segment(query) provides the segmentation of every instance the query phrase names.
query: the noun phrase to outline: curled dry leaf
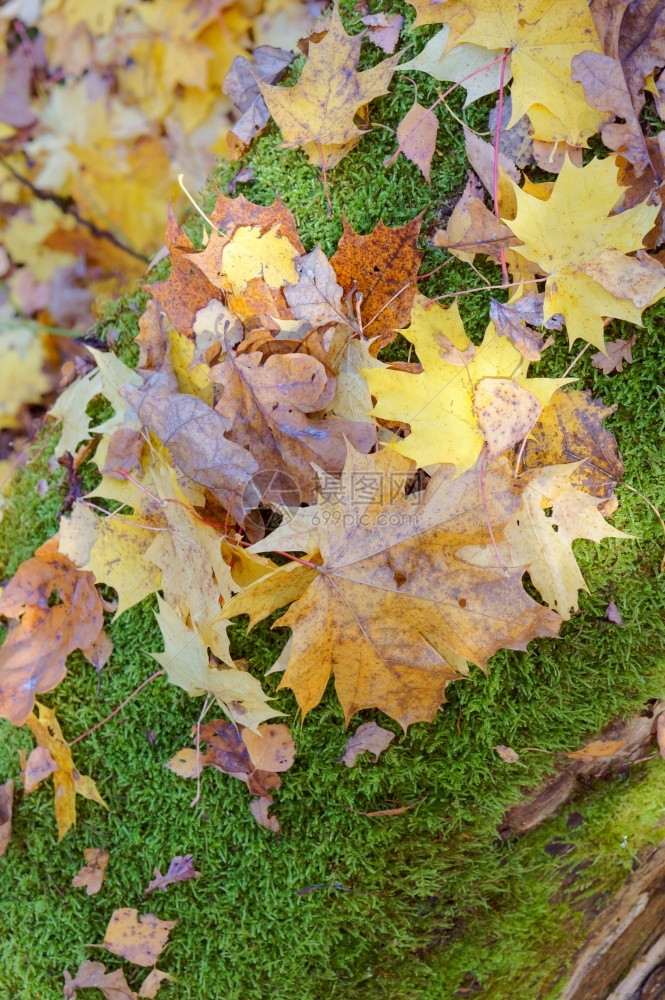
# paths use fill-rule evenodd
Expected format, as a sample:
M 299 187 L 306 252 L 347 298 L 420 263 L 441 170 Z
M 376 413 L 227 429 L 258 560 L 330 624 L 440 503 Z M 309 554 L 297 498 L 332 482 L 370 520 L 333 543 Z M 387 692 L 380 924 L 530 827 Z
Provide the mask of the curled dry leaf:
M 154 967 L 143 982 L 139 991 L 138 996 L 139 1000 L 154 1000 L 160 989 L 162 982 L 168 980 L 172 980 L 172 976 Z
M 274 833 L 280 833 L 280 825 L 278 819 L 269 812 L 272 801 L 271 797 L 267 796 L 263 796 L 253 799 L 250 803 L 250 810 L 257 823 L 263 827 Z
M 170 932 L 177 925 L 178 921 L 164 921 L 151 914 L 138 915 L 138 911 L 133 908 L 121 908 L 113 912 L 102 943 L 106 950 L 134 964 L 147 967 L 155 965 L 167 943 Z
M 389 745 L 395 737 L 395 734 L 372 721 L 358 727 L 355 733 L 346 743 L 343 756 L 338 760 L 350 768 L 354 766 L 359 755 L 366 753 L 374 754 L 374 764 L 378 761 L 379 756 Z
M 200 877 L 201 873 L 196 870 L 194 866 L 194 860 L 192 855 L 187 855 L 183 856 L 175 856 L 169 864 L 167 871 L 163 876 L 158 868 L 153 869 L 154 877 L 144 892 L 144 896 L 157 889 L 165 892 L 169 885 L 188 880 Z
M 37 746 L 30 753 L 22 769 L 21 778 L 25 794 L 29 794 L 32 791 L 44 780 L 57 770 L 58 765 L 54 759 L 46 746 Z
M 100 890 L 105 878 L 105 871 L 110 857 L 107 851 L 97 848 L 88 848 L 83 851 L 87 864 L 72 878 L 72 887 L 86 888 L 87 896 L 96 895 Z
M 0 858 L 5 854 L 11 837 L 14 788 L 14 783 L 13 779 L 9 779 L 0 786 Z
M 72 561 L 58 551 L 58 542 L 56 537 L 42 545 L 31 559 L 23 562 L 0 596 L 0 614 L 19 620 L 10 630 L 0 650 L 0 715 L 17 726 L 23 725 L 32 711 L 37 694 L 52 690 L 66 675 L 66 659 L 76 648 L 85 652 L 97 639 L 103 626 L 103 608 L 91 573 L 80 572 Z M 51 604 L 50 599 L 55 591 L 59 602 Z

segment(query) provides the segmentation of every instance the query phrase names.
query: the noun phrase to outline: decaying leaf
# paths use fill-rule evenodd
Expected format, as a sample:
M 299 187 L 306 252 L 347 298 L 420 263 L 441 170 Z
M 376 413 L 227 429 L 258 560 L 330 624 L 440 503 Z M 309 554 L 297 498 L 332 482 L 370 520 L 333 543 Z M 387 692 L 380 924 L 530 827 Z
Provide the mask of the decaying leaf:
M 19 620 L 10 630 L 0 650 L 0 715 L 18 726 L 23 725 L 32 711 L 36 694 L 54 689 L 66 675 L 66 657 L 76 649 L 86 650 L 93 645 L 103 626 L 103 608 L 91 574 L 78 571 L 74 563 L 58 552 L 57 538 L 47 542 L 36 551 L 34 556 L 21 565 L 0 596 L 0 614 Z M 52 595 L 57 595 L 56 603 L 51 601 Z
M 451 254 L 468 263 L 472 262 L 477 254 L 482 252 L 498 262 L 500 249 L 516 245 L 517 241 L 509 228 L 497 218 L 485 205 L 482 199 L 482 189 L 475 175 L 470 172 L 466 187 L 454 208 L 445 230 L 441 229 L 435 233 L 433 240 L 435 246 L 448 250 Z
M 614 371 L 622 373 L 624 364 L 631 364 L 633 360 L 632 355 L 632 348 L 638 335 L 634 335 L 626 340 L 620 339 L 605 344 L 606 354 L 600 352 L 592 355 L 591 360 L 593 365 L 607 375 Z
M 200 877 L 201 873 L 196 870 L 194 866 L 194 860 L 192 855 L 186 855 L 184 856 L 175 856 L 169 864 L 167 871 L 163 876 L 158 868 L 155 868 L 153 872 L 154 877 L 144 892 L 144 896 L 157 889 L 165 892 L 169 885 L 188 880 Z
M 107 973 L 104 964 L 99 962 L 85 961 L 80 965 L 74 978 L 65 969 L 64 976 L 64 994 L 65 1000 L 76 1000 L 77 994 L 76 989 L 99 989 L 107 1000 L 136 1000 L 136 994 L 130 988 L 126 980 L 124 972 L 120 969 Z
M 525 468 L 540 468 L 568 463 L 578 463 L 570 478 L 570 485 L 602 500 L 613 498 L 615 485 L 623 477 L 624 469 L 613 434 L 603 426 L 603 420 L 613 413 L 614 407 L 608 407 L 599 399 L 594 399 L 589 391 L 571 390 L 555 394 L 544 410 L 529 437 L 524 456 Z
M 21 778 L 25 794 L 29 794 L 44 780 L 57 770 L 58 766 L 47 747 L 37 745 L 30 753 L 22 766 Z
M 342 24 L 337 3 L 335 4 L 329 29 L 320 41 L 310 43 L 308 58 L 298 82 L 293 87 L 279 87 L 260 83 L 261 92 L 270 111 L 282 132 L 285 146 L 292 148 L 301 146 L 314 164 L 331 167 L 360 140 L 363 133 L 354 122 L 355 115 L 373 99 L 385 93 L 401 54 L 396 54 L 370 69 L 358 73 L 357 68 L 362 39 L 362 35 L 348 36 Z
M 377 400 L 373 413 L 378 418 L 401 421 L 410 425 L 411 432 L 406 438 L 391 442 L 390 448 L 413 459 L 420 468 L 439 463 L 452 463 L 460 473 L 473 468 L 487 442 L 494 454 L 507 449 L 522 439 L 533 425 L 543 407 L 566 381 L 561 379 L 527 379 L 528 364 L 507 337 L 499 337 L 492 323 L 488 328 L 482 345 L 469 357 L 462 359 L 454 352 L 470 352 L 472 345 L 464 330 L 457 303 L 447 310 L 419 295 L 413 309 L 411 326 L 401 332 L 414 346 L 423 367 L 420 374 L 387 369 L 362 371 L 371 392 Z M 489 406 L 489 397 L 498 391 L 507 397 L 499 408 Z
M 451 81 L 460 82 L 467 77 L 462 85 L 467 91 L 465 106 L 480 98 L 497 90 L 500 82 L 501 68 L 499 64 L 487 65 L 494 62 L 493 55 L 489 55 L 487 49 L 474 44 L 462 44 L 449 51 L 450 28 L 446 25 L 430 39 L 420 53 L 410 61 L 403 63 L 398 67 L 399 71 L 421 71 L 440 81 Z M 507 72 L 506 79 L 510 78 Z
M 504 464 L 486 473 L 488 513 L 486 519 L 475 472 L 455 477 L 451 465 L 437 468 L 423 495 L 403 492 L 414 465 L 390 449 L 366 457 L 349 449 L 344 473 L 334 493 L 319 500 L 319 546 L 324 561 L 301 596 L 275 625 L 293 629 L 291 656 L 280 686 L 293 688 L 304 715 L 320 701 L 331 674 L 347 720 L 362 708 L 379 708 L 405 727 L 416 721 L 433 719 L 444 698 L 445 689 L 469 660 L 483 667 L 497 647 L 522 648 L 536 635 L 556 635 L 560 619 L 531 600 L 521 586 L 522 570 L 510 572 L 470 568 L 457 560 L 455 552 L 469 540 L 490 544 L 489 522 L 497 538 L 521 501 Z M 224 616 L 256 612 L 255 592 L 259 590 L 260 618 L 274 609 L 261 595 L 266 576 L 234 597 L 224 609 Z M 361 495 L 353 484 L 363 482 Z M 391 511 L 390 525 L 384 513 Z
M 571 759 L 585 761 L 596 758 L 604 758 L 614 756 L 624 745 L 624 740 L 597 740 L 575 751 L 568 753 L 567 757 Z
M 374 764 L 378 761 L 379 756 L 389 745 L 395 737 L 394 733 L 379 726 L 374 721 L 360 725 L 353 736 L 346 743 L 343 755 L 339 760 L 350 768 L 354 766 L 359 755 L 370 752 L 374 757 Z
M 154 967 L 143 982 L 139 991 L 138 996 L 139 1000 L 154 1000 L 160 989 L 162 982 L 168 980 L 172 980 L 172 976 Z
M 641 252 L 644 237 L 654 224 L 659 208 L 645 201 L 618 214 L 609 215 L 624 191 L 618 184 L 616 158 L 609 157 L 604 160 L 595 159 L 582 168 L 576 168 L 567 159 L 548 198 L 543 200 L 514 185 L 518 215 L 506 224 L 522 242 L 519 253 L 539 266 L 546 275 L 544 315 L 546 319 L 559 312 L 565 317 L 570 345 L 579 337 L 604 351 L 603 318 L 610 316 L 640 324 L 642 311 L 665 290 L 665 266 Z M 638 250 L 634 258 L 627 255 Z
M 418 216 L 402 227 L 387 228 L 381 220 L 369 235 L 358 235 L 344 219 L 344 231 L 331 262 L 345 293 L 361 294 L 360 311 L 364 336 L 372 341 L 371 352 L 375 357 L 381 348 L 394 339 L 397 330 L 408 323 L 416 292 L 416 279 L 423 253 L 416 248 L 423 217 Z
M 80 773 L 74 764 L 70 748 L 65 741 L 60 726 L 52 709 L 35 703 L 39 713 L 38 717 L 31 712 L 25 722 L 39 745 L 47 750 L 57 766 L 53 772 L 54 804 L 59 840 L 63 838 L 70 828 L 76 824 L 76 793 L 107 808 L 106 804 L 99 794 L 95 782 L 89 777 Z
M 539 361 L 542 353 L 548 343 L 537 330 L 533 330 L 532 326 L 544 326 L 548 329 L 561 329 L 561 325 L 554 316 L 545 322 L 543 313 L 544 295 L 528 294 L 504 304 L 492 299 L 490 303 L 490 317 L 500 335 L 509 337 L 523 357 L 530 361 Z
M 155 965 L 167 943 L 170 932 L 179 921 L 163 921 L 151 914 L 138 915 L 138 911 L 133 908 L 121 908 L 113 912 L 102 943 L 106 950 L 134 964 L 147 967 Z
M 389 15 L 383 12 L 375 14 L 367 14 L 360 19 L 368 28 L 368 36 L 371 41 L 378 46 L 387 54 L 391 54 L 395 51 L 404 22 L 404 17 L 399 14 Z
M 285 289 L 285 296 L 295 318 L 305 320 L 314 328 L 333 324 L 349 322 L 342 303 L 343 290 L 337 282 L 334 269 L 318 246 L 308 254 L 301 256 L 296 262 L 296 267 L 299 277 L 298 283 Z
M 88 896 L 97 894 L 100 890 L 105 878 L 105 871 L 110 857 L 107 851 L 99 848 L 88 848 L 83 851 L 86 863 L 72 879 L 72 886 L 79 888 L 85 888 Z
M 14 783 L 13 779 L 9 779 L 0 786 L 0 858 L 5 854 L 11 837 L 14 788 Z

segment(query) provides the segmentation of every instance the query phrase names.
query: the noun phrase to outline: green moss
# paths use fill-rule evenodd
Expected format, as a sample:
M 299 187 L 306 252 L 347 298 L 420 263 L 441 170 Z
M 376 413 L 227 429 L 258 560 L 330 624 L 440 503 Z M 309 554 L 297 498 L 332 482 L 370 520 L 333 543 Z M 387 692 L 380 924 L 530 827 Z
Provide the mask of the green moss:
M 100 941 L 113 908 L 129 905 L 180 922 L 159 965 L 177 978 L 162 988 L 165 1000 L 374 998 L 449 998 L 470 972 L 489 988 L 491 1000 L 528 1000 L 556 974 L 556 961 L 540 952 L 541 926 L 563 945 L 581 930 L 569 899 L 559 909 L 548 901 L 570 859 L 549 859 L 543 843 L 562 832 L 565 815 L 517 844 L 497 842 L 496 827 L 508 805 L 553 768 L 558 753 L 577 746 L 616 714 L 633 711 L 664 690 L 665 608 L 660 564 L 664 543 L 656 516 L 638 496 L 619 486 L 621 506 L 613 521 L 636 538 L 576 546 L 591 592 L 558 641 L 534 641 L 526 654 L 506 652 L 494 656 L 487 679 L 478 670 L 456 685 L 434 724 L 415 726 L 397 737 L 376 766 L 364 757 L 351 771 L 337 763 L 345 741 L 341 711 L 331 691 L 295 733 L 298 755 L 275 800 L 283 832 L 277 839 L 253 822 L 244 785 L 217 772 L 204 774 L 201 804 L 191 810 L 194 785 L 167 772 L 162 764 L 187 741 L 201 704 L 158 678 L 111 722 L 74 748 L 76 765 L 97 780 L 110 810 L 81 800 L 78 828 L 57 845 L 50 787 L 17 798 L 12 843 L 0 866 L 0 1000 L 53 1000 L 61 995 L 61 974 L 92 954 L 85 945 Z M 391 133 L 413 101 L 413 84 L 399 76 L 387 97 L 371 104 L 371 119 L 388 127 L 373 129 L 329 176 L 334 213 L 328 219 L 320 174 L 299 152 L 279 150 L 279 133 L 270 125 L 248 156 L 258 178 L 242 188 L 249 198 L 267 204 L 280 194 L 293 211 L 307 248 L 319 242 L 330 255 L 339 237 L 343 211 L 355 229 L 367 233 L 379 219 L 398 226 L 423 210 L 424 269 L 433 269 L 446 258 L 426 243 L 464 186 L 467 169 L 458 123 L 444 111 L 430 190 L 415 166 L 403 159 L 387 169 L 381 164 L 396 146 Z M 585 356 L 575 368 L 581 383 L 619 406 L 610 421 L 627 463 L 626 481 L 665 511 L 660 335 L 665 305 L 650 309 L 632 363 L 621 375 L 601 376 Z M 160 645 L 150 600 L 110 625 L 116 653 L 99 678 L 81 656 L 71 658 L 67 680 L 43 700 L 56 707 L 68 740 L 103 718 L 155 669 L 149 653 Z M 654 835 L 648 813 L 662 796 L 660 764 L 649 765 L 653 786 L 632 779 L 586 793 L 584 828 L 564 835 L 594 861 L 581 883 L 590 892 L 615 886 L 634 852 Z M 56 438 L 48 431 L 35 447 L 32 462 L 17 475 L 0 528 L 0 561 L 5 577 L 55 530 L 64 486 L 47 465 Z M 146 293 L 140 291 L 104 308 L 99 327 L 127 363 L 136 364 L 135 336 Z M 262 624 L 247 636 L 241 621 L 231 625 L 233 648 L 259 677 L 274 660 L 286 637 Z M 69 885 L 86 847 L 102 846 L 111 852 L 107 883 L 92 899 Z M 173 854 L 193 853 L 203 877 L 142 899 L 154 865 L 164 870 Z M 482 283 L 470 268 L 457 260 L 422 284 L 428 295 L 440 295 Z M 0 778 L 18 775 L 17 747 L 29 745 L 29 735 L 2 724 Z M 489 294 L 460 299 L 469 332 L 478 339 L 488 320 Z M 561 335 L 537 373 L 562 374 L 572 357 Z M 464 112 L 459 91 L 449 101 L 456 114 L 482 130 L 490 101 Z M 512 766 L 502 763 L 492 748 L 498 744 L 540 748 Z M 371 820 L 361 812 L 414 803 L 415 808 L 401 815 Z M 418 73 L 419 100 L 426 105 L 437 97 L 433 81 Z M 625 627 L 609 624 L 603 612 L 610 599 L 618 605 Z M 282 691 L 275 704 L 293 719 L 295 700 Z M 223 187 L 238 166 L 220 167 L 213 180 Z M 394 722 L 366 711 L 361 719 L 376 718 L 397 733 Z M 483 264 L 481 271 L 495 284 L 497 268 Z M 36 489 L 42 477 L 52 486 L 44 497 Z M 279 680 L 272 674 L 264 683 L 273 693 Z M 351 22 L 352 0 L 342 5 Z M 196 219 L 189 232 L 201 238 Z

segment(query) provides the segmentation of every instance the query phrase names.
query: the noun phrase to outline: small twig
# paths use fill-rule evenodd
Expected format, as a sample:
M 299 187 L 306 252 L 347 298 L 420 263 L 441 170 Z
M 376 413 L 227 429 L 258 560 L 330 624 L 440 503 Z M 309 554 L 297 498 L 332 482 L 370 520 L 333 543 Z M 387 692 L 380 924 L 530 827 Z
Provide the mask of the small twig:
M 520 287 L 525 285 L 536 284 L 547 280 L 546 276 L 538 278 L 522 280 L 506 284 L 492 285 L 463 290 L 453 293 L 444 294 L 430 300 L 426 309 L 432 303 L 442 299 L 455 298 L 464 295 L 498 289 L 504 289 L 514 287 Z
M 93 733 L 95 731 L 100 728 L 108 722 L 116 715 L 154 679 L 165 674 L 165 669 L 160 669 L 146 679 L 112 712 L 106 717 L 95 725 L 71 741 L 66 745 L 70 748 Z
M 567 377 L 570 372 L 585 353 L 591 345 L 587 342 L 583 348 L 574 359 L 566 369 L 561 377 L 563 378 Z
M 181 189 L 200 216 L 215 230 L 222 235 L 223 232 L 209 217 L 197 203 L 184 184 L 184 174 L 180 172 L 177 176 L 178 183 Z

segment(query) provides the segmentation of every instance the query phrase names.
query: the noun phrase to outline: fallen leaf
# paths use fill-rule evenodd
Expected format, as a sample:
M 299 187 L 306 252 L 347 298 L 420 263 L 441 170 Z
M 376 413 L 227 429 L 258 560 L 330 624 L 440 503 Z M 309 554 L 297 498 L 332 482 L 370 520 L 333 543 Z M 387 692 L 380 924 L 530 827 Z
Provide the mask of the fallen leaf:
M 371 352 L 375 357 L 381 348 L 393 340 L 398 329 L 408 323 L 417 289 L 416 280 L 423 253 L 416 248 L 423 218 L 419 216 L 399 228 L 387 228 L 381 220 L 370 234 L 360 235 L 343 219 L 344 232 L 331 262 L 345 293 L 359 292 L 361 296 L 360 311 L 364 336 L 372 341 Z
M 264 234 L 272 230 L 289 241 L 299 254 L 304 254 L 305 250 L 298 234 L 293 215 L 284 202 L 278 198 L 269 206 L 258 205 L 248 200 L 242 194 L 232 199 L 218 191 L 215 205 L 210 215 L 210 220 L 231 238 L 239 227 L 257 227 Z
M 475 465 L 489 437 L 493 447 L 507 448 L 518 442 L 533 425 L 540 411 L 566 380 L 527 378 L 528 364 L 507 337 L 498 337 L 492 323 L 487 329 L 483 343 L 470 360 L 460 363 L 453 354 L 450 361 L 439 339 L 442 335 L 459 352 L 467 352 L 472 345 L 464 330 L 457 303 L 447 310 L 419 295 L 414 306 L 411 325 L 400 332 L 412 343 L 423 366 L 422 374 L 391 370 L 366 370 L 362 372 L 377 403 L 372 411 L 377 418 L 404 422 L 410 425 L 411 433 L 405 438 L 390 442 L 391 449 L 414 460 L 422 468 L 437 463 L 451 463 L 460 474 Z M 520 397 L 516 406 L 509 405 L 491 414 L 486 399 L 494 390 Z
M 610 601 L 606 609 L 606 619 L 620 626 L 623 626 L 623 620 L 619 611 L 615 603 Z
M 498 756 L 506 763 L 512 764 L 519 762 L 519 754 L 509 746 L 502 745 L 498 745 L 494 747 L 494 749 Z
M 66 658 L 76 649 L 86 650 L 97 638 L 103 626 L 103 612 L 100 598 L 94 586 L 92 574 L 79 572 L 74 563 L 59 553 L 57 538 L 47 542 L 36 551 L 34 557 L 22 563 L 0 596 L 0 614 L 20 620 L 9 632 L 0 650 L 0 715 L 18 726 L 23 725 L 32 711 L 36 695 L 54 689 L 66 675 Z M 51 605 L 48 600 L 56 593 L 59 602 Z
M 172 981 L 172 976 L 154 967 L 143 982 L 138 994 L 139 1000 L 154 1000 L 160 988 L 163 981 L 167 980 Z
M 224 362 L 210 371 L 212 380 L 223 388 L 218 409 L 223 417 L 229 438 L 252 454 L 263 470 L 282 470 L 292 491 L 294 482 L 300 491 L 302 502 L 312 502 L 316 480 L 312 463 L 332 474 L 339 473 L 345 461 L 345 437 L 361 450 L 368 451 L 376 444 L 376 430 L 369 421 L 352 422 L 330 414 L 310 416 L 324 410 L 334 397 L 335 385 L 321 362 L 305 354 L 271 355 L 264 361 L 258 352 L 235 357 L 229 352 Z
M 508 227 L 503 223 L 487 208 L 482 200 L 482 189 L 476 177 L 470 172 L 468 181 L 464 191 L 454 208 L 445 230 L 437 230 L 432 241 L 435 246 L 448 250 L 451 254 L 468 263 L 472 263 L 478 253 L 486 254 L 498 262 L 500 258 L 500 249 L 516 245 L 518 242 Z
M 164 652 L 152 654 L 165 671 L 170 682 L 182 688 L 192 697 L 210 696 L 218 703 L 235 723 L 239 723 L 256 730 L 264 720 L 282 713 L 268 704 L 267 697 L 262 689 L 260 681 L 247 671 L 211 667 L 205 643 L 197 630 L 188 627 L 177 610 L 159 596 L 157 620 L 165 645 Z
M 295 318 L 305 320 L 314 328 L 333 324 L 349 322 L 342 303 L 343 290 L 337 282 L 334 269 L 318 245 L 308 254 L 301 256 L 296 262 L 296 270 L 299 277 L 297 283 L 285 289 L 285 296 Z
M 242 155 L 248 148 L 253 138 L 260 133 L 269 120 L 270 114 L 259 89 L 259 81 L 273 84 L 277 82 L 294 59 L 293 53 L 276 47 L 259 45 L 253 51 L 253 63 L 243 56 L 236 56 L 225 78 L 222 89 L 224 93 L 230 97 L 242 114 L 230 129 L 231 141 L 227 138 L 233 158 Z
M 113 911 L 102 945 L 110 952 L 136 965 L 145 966 L 154 966 L 167 943 L 170 932 L 179 921 L 163 921 L 151 914 L 138 915 L 138 911 L 133 908 L 122 908 Z
M 473 564 L 498 566 L 499 555 L 504 566 L 526 568 L 534 585 L 547 605 L 555 610 L 566 620 L 578 607 L 578 591 L 588 589 L 572 549 L 574 539 L 584 538 L 597 543 L 607 538 L 625 539 L 631 537 L 610 525 L 598 509 L 598 499 L 573 487 L 571 483 L 574 466 L 568 465 L 550 466 L 524 474 L 523 502 L 504 529 L 505 543 L 498 542 L 498 554 L 485 548 L 480 552 L 465 547 L 458 555 Z M 545 511 L 551 508 L 550 517 Z
M 469 539 L 489 544 L 489 522 L 497 538 L 520 501 L 506 467 L 486 473 L 488 512 L 486 520 L 475 472 L 453 478 L 451 466 L 437 468 L 423 496 L 403 493 L 413 465 L 390 449 L 366 457 L 349 449 L 345 471 L 333 495 L 320 497 L 318 531 L 324 562 L 303 594 L 275 624 L 293 629 L 292 653 L 280 687 L 293 688 L 303 716 L 320 701 L 332 672 L 347 722 L 361 708 L 379 708 L 406 728 L 413 722 L 434 719 L 448 683 L 459 676 L 468 659 L 482 667 L 498 647 L 522 648 L 537 634 L 556 634 L 560 618 L 532 602 L 521 587 L 522 570 L 510 574 L 467 567 L 457 561 L 454 553 Z M 235 596 L 223 612 L 228 615 L 254 612 L 253 590 L 261 590 L 265 577 Z M 362 494 L 351 486 L 362 481 Z M 384 516 L 389 504 L 390 520 Z
M 560 329 L 561 325 L 553 317 L 545 321 L 543 313 L 544 295 L 527 295 L 506 303 L 501 303 L 491 298 L 490 303 L 490 317 L 500 335 L 509 337 L 522 356 L 529 361 L 539 361 L 547 344 L 540 333 L 527 325 L 544 326 L 549 329 Z
M 368 38 L 390 56 L 395 51 L 404 22 L 404 17 L 399 14 L 390 15 L 382 12 L 375 14 L 367 14 L 360 19 L 368 28 Z
M 448 25 L 444 25 L 441 30 L 430 39 L 420 53 L 411 60 L 398 66 L 398 71 L 421 71 L 440 81 L 455 81 L 466 89 L 467 95 L 464 103 L 465 107 L 479 98 L 497 90 L 500 84 L 501 68 L 499 64 L 487 65 L 493 61 L 493 54 L 489 55 L 487 49 L 471 44 L 462 44 L 449 51 L 448 46 L 450 31 Z
M 105 878 L 105 871 L 110 857 L 108 852 L 98 848 L 88 848 L 83 851 L 87 864 L 72 878 L 72 886 L 85 888 L 88 896 L 97 894 L 100 890 Z
M 274 815 L 270 815 L 269 810 L 273 800 L 268 796 L 261 796 L 250 801 L 250 810 L 254 818 L 259 825 L 274 833 L 280 832 L 280 825 L 278 820 Z
M 98 962 L 86 961 L 80 965 L 74 978 L 65 969 L 64 976 L 64 994 L 65 1000 L 76 1000 L 77 994 L 76 989 L 99 989 L 104 995 L 107 1000 L 136 1000 L 136 994 L 131 990 L 121 969 L 117 969 L 112 972 L 107 973 L 104 965 Z
M 35 703 L 40 717 L 31 712 L 26 720 L 26 724 L 40 747 L 46 748 L 57 766 L 53 774 L 55 816 L 58 829 L 58 841 L 62 839 L 71 827 L 76 824 L 76 793 L 107 808 L 106 804 L 101 797 L 93 780 L 89 777 L 80 773 L 74 764 L 70 748 L 65 741 L 60 726 L 52 709 Z
M 338 760 L 350 768 L 354 766 L 359 755 L 367 752 L 374 755 L 374 764 L 378 761 L 379 756 L 389 745 L 395 737 L 394 733 L 379 726 L 374 722 L 360 725 L 355 733 L 346 743 L 343 756 Z
M 142 388 L 126 388 L 124 392 L 143 424 L 155 433 L 170 452 L 177 467 L 190 479 L 207 487 L 222 504 L 233 513 L 238 510 L 236 498 L 243 490 L 252 475 L 258 471 L 258 465 L 250 453 L 225 437 L 231 426 L 231 422 L 197 397 L 179 393 L 175 376 L 167 371 L 150 374 Z
M 603 427 L 603 420 L 614 412 L 614 407 L 608 407 L 599 399 L 594 399 L 589 390 L 557 392 L 544 410 L 529 437 L 524 455 L 524 464 L 527 469 L 554 466 L 566 463 L 578 463 L 570 478 L 570 485 L 603 500 L 612 499 L 616 485 L 625 472 L 613 434 Z
M 665 716 L 662 712 L 657 718 L 656 731 L 658 749 L 661 756 L 665 758 Z
M 506 223 L 523 244 L 518 252 L 539 266 L 546 275 L 544 315 L 546 319 L 559 312 L 565 317 L 570 345 L 580 338 L 604 351 L 603 318 L 609 316 L 640 324 L 642 310 L 665 290 L 665 267 L 644 254 L 631 257 L 626 255 L 643 247 L 643 239 L 655 221 L 659 208 L 644 202 L 617 215 L 609 215 L 624 190 L 618 185 L 616 158 L 609 157 L 604 160 L 595 159 L 579 170 L 566 160 L 547 201 L 538 198 L 513 185 L 518 207 L 516 218 Z
M 20 423 L 18 417 L 21 406 L 39 403 L 43 394 L 49 391 L 50 381 L 43 370 L 47 358 L 40 336 L 27 326 L 23 328 L 19 327 L 0 330 L 0 350 L 3 362 L 0 372 L 0 429 L 15 427 Z
M 423 107 L 415 100 L 412 106 L 397 127 L 396 135 L 398 142 L 398 148 L 397 153 L 401 152 L 409 160 L 418 166 L 428 184 L 431 184 L 431 162 L 435 151 L 438 128 L 438 120 L 434 112 Z M 384 166 L 393 162 L 396 154 L 384 160 Z
M 188 880 L 200 877 L 201 873 L 195 870 L 193 855 L 187 855 L 183 856 L 176 856 L 171 860 L 167 872 L 163 876 L 158 868 L 153 869 L 154 877 L 144 892 L 145 895 L 157 889 L 165 892 L 169 885 Z
M 370 342 L 356 336 L 352 330 L 340 324 L 334 334 L 328 353 L 328 363 L 336 375 L 336 386 L 335 395 L 329 406 L 330 411 L 348 420 L 357 421 L 367 420 L 372 408 L 371 395 L 366 381 L 361 373 L 361 369 L 377 368 L 382 370 L 387 365 L 370 355 Z M 303 551 L 309 551 L 306 547 Z
M 25 795 L 31 793 L 38 785 L 52 774 L 59 767 L 46 746 L 37 746 L 30 752 L 21 775 Z
M 243 730 L 242 738 L 247 749 L 254 768 L 271 772 L 280 772 L 288 770 L 293 764 L 295 752 L 293 740 L 287 726 L 279 724 L 261 726 L 258 732 L 254 732 L 248 729 Z
M 627 340 L 619 339 L 613 342 L 606 343 L 605 347 L 607 353 L 597 353 L 591 356 L 591 361 L 594 367 L 600 370 L 607 375 L 614 371 L 622 373 L 624 364 L 631 364 L 633 360 L 632 355 L 632 348 L 638 335 L 634 335 Z
M 486 63 L 491 62 L 500 51 L 508 52 L 506 79 L 513 75 L 511 94 L 513 109 L 510 126 L 526 114 L 530 118 L 536 139 L 567 142 L 578 146 L 596 132 L 602 119 L 586 102 L 580 85 L 571 81 L 570 64 L 574 56 L 585 50 L 601 51 L 586 0 L 568 0 L 544 7 L 539 0 L 525 0 L 519 8 L 510 0 L 452 0 L 444 4 L 432 5 L 426 0 L 410 0 L 418 13 L 415 25 L 442 23 L 450 25 L 449 49 L 462 44 L 471 44 L 485 49 Z
M 609 740 L 607 741 L 600 740 L 592 742 L 579 750 L 567 754 L 567 758 L 585 761 L 591 759 L 613 757 L 624 745 L 624 740 Z
M 12 826 L 14 783 L 13 779 L 9 779 L 0 786 L 0 857 L 5 855 L 11 836 Z
M 314 164 L 328 167 L 359 141 L 363 133 L 353 120 L 362 107 L 386 92 L 401 53 L 396 54 L 370 69 L 358 72 L 357 67 L 362 40 L 362 35 L 349 36 L 343 28 L 337 3 L 333 8 L 330 28 L 319 42 L 310 42 L 308 57 L 298 82 L 293 87 L 277 87 L 261 82 L 260 89 L 269 110 L 282 132 L 285 147 L 293 148 L 301 146 Z

